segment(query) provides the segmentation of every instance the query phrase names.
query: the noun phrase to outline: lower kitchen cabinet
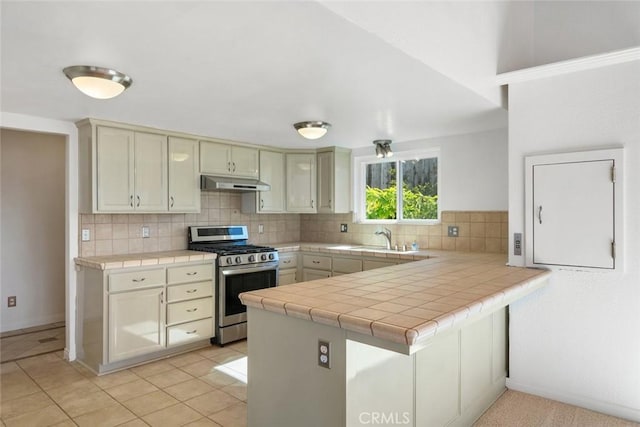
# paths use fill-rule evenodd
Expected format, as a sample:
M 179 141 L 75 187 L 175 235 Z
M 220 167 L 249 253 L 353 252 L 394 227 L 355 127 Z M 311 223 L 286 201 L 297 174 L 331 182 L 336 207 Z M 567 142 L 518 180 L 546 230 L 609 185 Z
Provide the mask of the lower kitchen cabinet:
M 98 374 L 109 372 L 178 352 L 208 345 L 210 338 L 214 337 L 215 306 L 214 302 L 213 261 L 173 264 L 165 267 L 143 268 L 129 268 L 102 270 L 82 267 L 78 275 L 79 282 L 78 295 L 79 306 L 78 339 L 78 360 Z
M 282 286 L 292 284 L 297 282 L 298 276 L 298 256 L 297 252 L 285 252 L 283 253 L 279 253 L 279 263 L 278 282 L 278 286 Z
M 309 281 L 331 277 L 331 273 L 330 271 L 310 269 L 308 268 L 304 268 L 303 271 L 303 281 Z
M 108 298 L 109 312 L 108 320 L 109 350 L 108 361 L 112 362 L 163 349 L 165 345 L 163 302 L 164 287 L 109 294 Z

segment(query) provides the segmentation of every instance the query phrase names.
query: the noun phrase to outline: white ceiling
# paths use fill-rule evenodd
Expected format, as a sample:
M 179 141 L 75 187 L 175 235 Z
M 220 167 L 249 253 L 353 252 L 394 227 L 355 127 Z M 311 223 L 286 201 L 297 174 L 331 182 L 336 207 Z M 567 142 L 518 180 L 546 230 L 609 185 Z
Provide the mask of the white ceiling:
M 373 139 L 390 139 L 399 142 L 506 127 L 508 113 L 500 107 L 500 91 L 494 80 L 497 72 L 518 66 L 517 44 L 504 45 L 504 34 L 514 7 L 505 2 L 323 2 L 97 2 L 81 1 L 15 2 L 1 1 L 1 111 L 72 121 L 93 117 L 260 144 L 303 148 L 334 145 L 356 148 L 370 145 Z M 130 75 L 134 84 L 122 96 L 106 101 L 90 99 L 76 90 L 61 72 L 68 65 L 92 65 L 112 67 Z M 334 126 L 322 140 L 306 141 L 296 134 L 291 124 L 304 120 L 326 120 Z

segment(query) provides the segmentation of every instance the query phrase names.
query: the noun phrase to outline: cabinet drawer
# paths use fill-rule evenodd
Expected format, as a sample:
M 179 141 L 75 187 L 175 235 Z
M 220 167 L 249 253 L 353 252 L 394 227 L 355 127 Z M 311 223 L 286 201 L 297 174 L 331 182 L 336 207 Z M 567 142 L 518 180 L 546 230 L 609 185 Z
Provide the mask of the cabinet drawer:
M 169 303 L 177 301 L 193 299 L 211 296 L 213 292 L 212 281 L 207 281 L 205 282 L 201 282 L 168 286 L 167 291 L 167 300 Z
M 309 268 L 325 270 L 331 270 L 331 257 L 314 255 L 308 255 L 304 254 L 303 257 L 303 266 Z
M 327 271 L 310 269 L 304 269 L 303 272 L 303 280 L 304 282 L 309 281 L 327 278 L 331 277 L 331 272 Z
M 279 268 L 282 269 L 293 268 L 297 266 L 297 253 L 293 252 L 288 252 L 290 253 L 279 253 Z
M 361 272 L 363 265 L 362 260 L 358 259 L 346 258 L 333 258 L 333 268 L 334 272 L 347 273 Z
M 167 328 L 167 334 L 166 341 L 168 346 L 183 344 L 190 341 L 196 341 L 210 338 L 214 336 L 213 331 L 213 318 L 208 318 L 191 322 L 173 326 Z
M 213 272 L 213 263 L 202 264 L 177 267 L 170 267 L 167 269 L 168 273 L 168 284 L 184 283 L 207 280 L 211 280 Z
M 203 298 L 169 304 L 167 307 L 167 324 L 171 324 L 187 322 L 212 316 L 213 310 L 213 298 L 209 297 L 207 298 Z
M 155 286 L 160 286 L 165 284 L 165 272 L 164 268 L 157 268 L 159 269 L 140 270 L 131 272 L 115 273 L 109 274 L 108 278 L 109 288 L 109 292 L 124 291 L 139 288 L 143 288 Z

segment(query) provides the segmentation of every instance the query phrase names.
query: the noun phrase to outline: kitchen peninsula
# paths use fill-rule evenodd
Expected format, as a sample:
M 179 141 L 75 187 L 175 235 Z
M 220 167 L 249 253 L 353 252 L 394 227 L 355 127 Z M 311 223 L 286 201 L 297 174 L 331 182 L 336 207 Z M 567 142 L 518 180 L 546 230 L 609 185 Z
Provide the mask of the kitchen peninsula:
M 508 305 L 545 285 L 550 275 L 549 271 L 505 266 L 504 255 L 429 251 L 429 258 L 384 268 L 245 293 L 240 297 L 248 309 L 249 347 L 248 421 L 250 426 L 268 425 L 289 426 L 354 426 L 370 424 L 424 426 L 453 425 L 470 426 L 504 390 L 507 371 Z M 328 252 L 344 250 L 321 245 L 315 250 Z M 424 253 L 412 253 L 404 257 L 424 258 Z

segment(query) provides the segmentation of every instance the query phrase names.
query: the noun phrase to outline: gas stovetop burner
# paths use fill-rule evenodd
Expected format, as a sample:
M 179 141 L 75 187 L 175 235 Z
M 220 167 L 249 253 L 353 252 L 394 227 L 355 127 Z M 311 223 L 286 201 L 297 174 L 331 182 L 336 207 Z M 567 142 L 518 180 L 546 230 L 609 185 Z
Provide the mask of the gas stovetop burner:
M 278 253 L 274 248 L 247 244 L 248 235 L 246 226 L 192 226 L 188 228 L 189 234 L 189 243 L 188 248 L 192 250 L 216 253 L 218 256 L 218 265 L 229 267 L 227 266 L 250 264 L 269 262 L 277 262 L 278 258 Z

